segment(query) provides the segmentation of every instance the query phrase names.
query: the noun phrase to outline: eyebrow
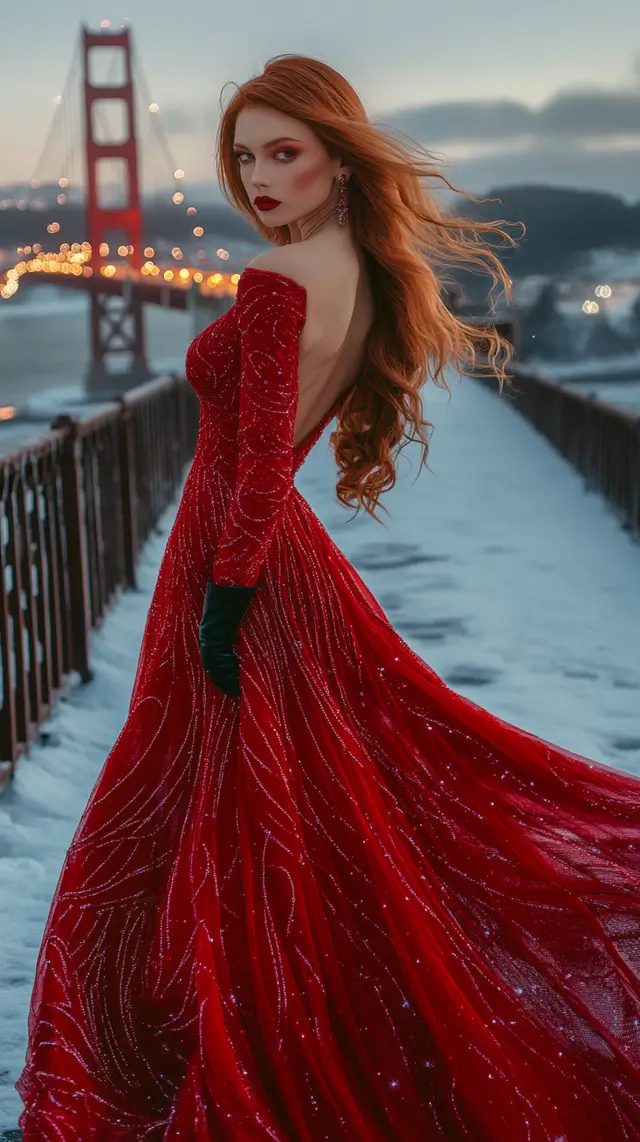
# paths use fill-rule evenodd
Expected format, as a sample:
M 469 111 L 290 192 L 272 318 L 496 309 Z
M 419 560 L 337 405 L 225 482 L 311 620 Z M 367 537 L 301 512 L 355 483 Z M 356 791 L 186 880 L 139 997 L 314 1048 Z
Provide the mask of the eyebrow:
M 290 141 L 301 142 L 301 140 L 288 136 L 282 136 L 271 140 L 264 144 L 264 148 L 283 141 Z M 239 148 L 247 150 L 251 149 L 240 143 L 233 143 L 234 148 Z

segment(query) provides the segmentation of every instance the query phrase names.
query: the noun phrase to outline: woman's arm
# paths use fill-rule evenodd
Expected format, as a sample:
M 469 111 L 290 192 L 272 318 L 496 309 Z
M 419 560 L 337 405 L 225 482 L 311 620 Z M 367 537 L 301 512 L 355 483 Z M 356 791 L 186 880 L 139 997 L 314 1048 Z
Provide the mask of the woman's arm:
M 298 398 L 298 339 L 306 320 L 306 291 L 299 283 L 276 272 L 252 267 L 241 275 L 236 298 L 240 344 L 240 378 L 237 468 L 234 491 L 211 570 L 215 584 L 251 586 L 256 584 L 268 548 L 293 487 L 293 437 Z

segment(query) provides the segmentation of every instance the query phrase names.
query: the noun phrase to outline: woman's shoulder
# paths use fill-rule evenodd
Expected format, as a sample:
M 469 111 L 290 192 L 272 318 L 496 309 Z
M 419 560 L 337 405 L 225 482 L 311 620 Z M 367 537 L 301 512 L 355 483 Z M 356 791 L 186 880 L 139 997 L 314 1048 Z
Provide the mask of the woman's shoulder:
M 264 271 L 277 274 L 285 278 L 289 278 L 294 285 L 298 285 L 304 290 L 308 290 L 313 287 L 317 274 L 314 268 L 314 258 L 309 256 L 309 252 L 304 250 L 304 257 L 297 247 L 298 243 L 288 246 L 278 247 L 262 252 L 250 261 L 245 268 L 249 270 Z
M 340 314 L 351 305 L 359 273 L 358 256 L 355 251 L 335 243 L 310 240 L 273 248 L 262 252 L 249 262 L 246 269 L 250 271 L 245 280 L 251 280 L 251 272 L 255 270 L 278 275 L 282 280 L 285 289 L 289 288 L 304 297 L 307 321 L 306 337 L 310 341 L 314 340 L 314 330 L 320 339 L 326 335 L 325 326 L 329 325 L 329 332 L 336 324 L 340 325 Z
M 316 294 L 330 287 L 335 293 L 336 283 L 346 274 L 348 279 L 358 268 L 358 254 L 353 248 L 331 240 L 322 241 L 318 238 L 271 248 L 262 252 L 250 261 L 246 268 L 260 269 L 277 273 L 290 278 L 308 292 Z

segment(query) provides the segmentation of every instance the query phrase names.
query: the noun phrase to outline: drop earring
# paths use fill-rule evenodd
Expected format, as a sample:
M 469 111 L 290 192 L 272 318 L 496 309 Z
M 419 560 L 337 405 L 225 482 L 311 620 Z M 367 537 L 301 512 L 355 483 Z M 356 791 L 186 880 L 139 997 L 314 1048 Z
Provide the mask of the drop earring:
M 337 204 L 337 215 L 339 225 L 343 226 L 347 224 L 348 218 L 348 200 L 346 190 L 346 185 L 347 179 L 345 174 L 343 173 L 336 177 L 340 188 L 340 192 Z

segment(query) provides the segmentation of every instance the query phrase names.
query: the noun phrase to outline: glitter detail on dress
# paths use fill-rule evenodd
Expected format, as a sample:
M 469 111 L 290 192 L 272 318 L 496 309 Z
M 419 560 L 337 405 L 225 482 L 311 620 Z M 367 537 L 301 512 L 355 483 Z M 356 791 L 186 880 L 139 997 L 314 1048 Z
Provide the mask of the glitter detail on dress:
M 187 354 L 188 377 L 202 404 L 198 445 L 160 569 L 146 624 L 128 717 L 94 788 L 64 863 L 43 938 L 31 1004 L 27 1060 L 17 1085 L 25 1105 L 20 1121 L 25 1142 L 621 1142 L 640 1141 L 640 781 L 529 735 L 455 693 L 409 648 L 292 481 L 334 411 L 294 450 L 298 338 L 306 313 L 306 291 L 286 276 L 249 266 L 240 277 L 235 305 L 195 339 Z M 237 638 L 242 697 L 226 696 L 207 680 L 199 655 L 198 629 L 207 577 L 258 587 Z

